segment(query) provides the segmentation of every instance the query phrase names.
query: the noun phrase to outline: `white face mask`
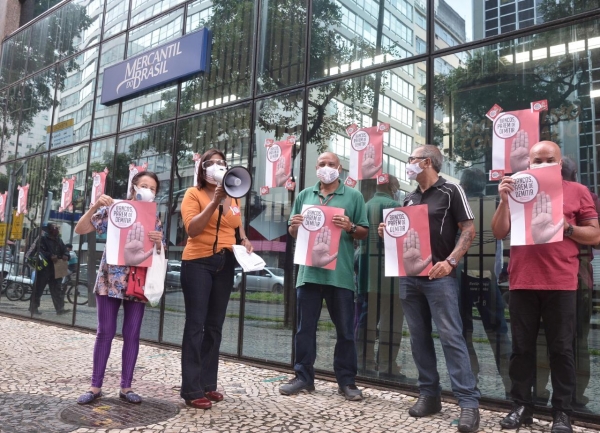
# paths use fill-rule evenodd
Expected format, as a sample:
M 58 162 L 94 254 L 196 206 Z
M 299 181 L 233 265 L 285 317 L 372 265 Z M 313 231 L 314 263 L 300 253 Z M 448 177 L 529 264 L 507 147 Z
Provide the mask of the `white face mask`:
M 135 186 L 134 187 L 135 193 L 136 191 L 135 197 L 137 201 L 151 202 L 155 199 L 155 194 L 148 188 L 143 187 L 137 188 L 139 187 Z
M 217 165 L 218 164 L 214 164 L 205 169 L 205 179 L 208 183 L 212 184 L 217 185 L 218 183 L 214 177 L 219 168 Z
M 530 169 L 536 169 L 546 167 L 554 166 L 558 165 L 558 162 L 548 163 L 549 162 L 545 162 L 543 163 L 535 164 L 531 163 L 530 165 Z
M 408 179 L 411 180 L 415 180 L 420 173 L 424 171 L 423 170 L 419 165 L 419 163 L 412 163 L 406 165 L 406 174 Z
M 317 168 L 316 174 L 322 183 L 326 184 L 330 184 L 339 178 L 339 172 L 337 168 L 334 168 L 328 166 Z

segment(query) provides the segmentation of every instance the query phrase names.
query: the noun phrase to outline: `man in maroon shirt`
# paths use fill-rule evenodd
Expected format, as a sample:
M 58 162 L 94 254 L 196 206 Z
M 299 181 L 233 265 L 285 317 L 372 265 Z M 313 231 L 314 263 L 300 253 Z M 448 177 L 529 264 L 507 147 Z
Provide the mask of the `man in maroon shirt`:
M 575 366 L 573 348 L 576 326 L 576 305 L 579 244 L 594 245 L 600 243 L 600 230 L 595 206 L 588 191 L 583 185 L 563 180 L 564 240 L 554 243 L 511 247 L 509 270 L 510 281 L 510 300 L 509 304 L 512 338 L 512 354 L 510 359 L 509 374 L 512 383 L 511 394 L 515 404 L 514 408 L 500 423 L 504 429 L 517 429 L 523 424 L 531 424 L 533 420 L 533 408 L 532 389 L 535 379 L 536 359 L 536 342 L 541 318 L 543 322 L 550 358 L 550 367 L 553 392 L 552 400 L 553 422 L 551 433 L 572 433 L 570 418 L 572 410 L 572 396 L 575 389 Z M 514 180 L 510 177 L 504 177 L 499 186 L 500 203 L 492 219 L 492 232 L 497 239 L 504 239 L 510 231 L 509 193 L 514 190 Z M 529 152 L 529 169 L 558 164 L 562 165 L 561 152 L 557 144 L 549 141 L 543 141 L 534 145 Z

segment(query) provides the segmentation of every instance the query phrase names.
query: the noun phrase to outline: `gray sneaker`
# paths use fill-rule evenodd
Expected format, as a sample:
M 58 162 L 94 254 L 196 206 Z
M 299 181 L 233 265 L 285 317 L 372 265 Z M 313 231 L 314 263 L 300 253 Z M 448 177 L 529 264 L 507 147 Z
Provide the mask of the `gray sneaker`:
M 338 388 L 338 394 L 342 395 L 343 394 L 344 395 L 346 400 L 353 401 L 359 401 L 363 399 L 363 396 L 361 390 L 360 390 L 353 384 L 345 386 L 343 386 Z
M 304 390 L 311 392 L 315 390 L 314 385 L 310 385 L 297 377 L 280 386 L 279 391 L 282 395 L 294 395 Z

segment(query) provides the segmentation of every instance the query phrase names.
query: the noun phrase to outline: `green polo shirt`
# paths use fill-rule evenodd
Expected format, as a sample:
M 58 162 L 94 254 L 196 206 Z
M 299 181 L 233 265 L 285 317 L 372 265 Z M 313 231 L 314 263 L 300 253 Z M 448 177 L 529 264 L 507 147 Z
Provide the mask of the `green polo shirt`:
M 383 210 L 386 209 L 400 207 L 401 204 L 393 200 L 391 196 L 382 192 L 376 192 L 372 198 L 366 203 L 367 215 L 369 223 L 369 236 L 365 240 L 361 240 L 361 251 L 359 262 L 358 293 L 363 294 L 369 292 L 375 292 L 379 291 L 385 294 L 393 293 L 394 285 L 398 283 L 393 278 L 385 277 L 384 241 L 378 236 L 378 228 L 380 223 L 383 222 Z
M 354 277 L 354 249 L 352 236 L 342 230 L 337 260 L 336 269 L 332 270 L 308 266 L 300 266 L 296 284 L 296 288 L 308 283 L 334 286 L 351 290 L 355 290 Z M 369 227 L 364 199 L 360 192 L 349 187 L 340 182 L 339 186 L 333 193 L 333 197 L 327 202 L 327 206 L 336 207 L 345 209 L 345 214 L 358 226 Z M 301 213 L 303 205 L 321 205 L 320 196 L 324 204 L 329 196 L 325 197 L 320 193 L 320 181 L 314 187 L 305 189 L 299 193 L 294 203 L 291 216 Z

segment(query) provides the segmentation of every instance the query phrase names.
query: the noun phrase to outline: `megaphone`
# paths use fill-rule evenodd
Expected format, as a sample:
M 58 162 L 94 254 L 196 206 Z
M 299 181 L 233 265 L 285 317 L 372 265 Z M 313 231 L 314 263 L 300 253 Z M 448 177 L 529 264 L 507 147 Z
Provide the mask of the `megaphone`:
M 214 174 L 214 178 L 218 183 L 223 185 L 224 189 L 228 196 L 238 199 L 245 196 L 250 191 L 252 184 L 252 179 L 249 171 L 244 166 L 237 166 L 227 169 L 221 166 L 218 166 L 216 171 Z

